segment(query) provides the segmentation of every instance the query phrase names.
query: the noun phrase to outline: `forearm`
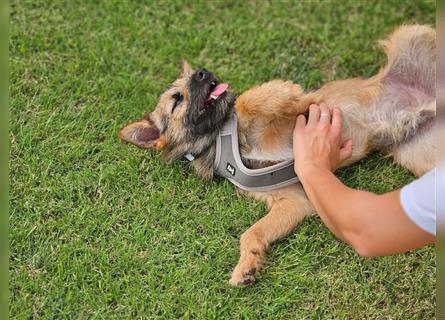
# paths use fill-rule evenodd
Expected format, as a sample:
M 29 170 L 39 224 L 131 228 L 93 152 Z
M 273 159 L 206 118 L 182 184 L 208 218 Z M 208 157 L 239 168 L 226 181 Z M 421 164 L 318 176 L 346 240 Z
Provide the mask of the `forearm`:
M 399 198 L 399 190 L 380 195 L 352 189 L 345 186 L 333 173 L 326 169 L 315 168 L 303 172 L 300 177 L 302 183 L 309 198 L 325 224 L 340 238 L 351 245 L 362 256 L 376 256 L 387 255 L 402 252 L 435 242 L 435 238 L 418 227 L 407 217 L 401 206 Z
M 314 207 L 323 221 L 336 236 L 347 242 L 348 234 L 361 232 L 360 226 L 366 225 L 369 220 L 370 208 L 365 209 L 364 205 L 369 204 L 376 195 L 368 192 L 360 191 L 349 188 L 342 183 L 333 173 L 326 169 L 310 168 L 304 171 L 300 178 L 306 192 Z

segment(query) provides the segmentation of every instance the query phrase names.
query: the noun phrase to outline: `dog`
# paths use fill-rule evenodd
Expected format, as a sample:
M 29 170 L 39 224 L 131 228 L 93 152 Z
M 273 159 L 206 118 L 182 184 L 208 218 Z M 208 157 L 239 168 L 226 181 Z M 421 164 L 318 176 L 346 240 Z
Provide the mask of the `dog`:
M 124 126 L 118 133 L 119 138 L 140 147 L 161 151 L 166 162 L 182 159 L 188 153 L 195 157 L 190 163 L 199 178 L 212 179 L 214 175 L 215 143 L 219 131 L 232 113 L 236 112 L 241 160 L 249 168 L 262 168 L 288 160 L 293 159 L 292 138 L 296 117 L 307 112 L 310 105 L 322 103 L 342 109 L 344 121 L 342 138 L 353 140 L 352 156 L 343 162 L 340 167 L 351 165 L 375 150 L 392 157 L 396 162 L 418 177 L 435 166 L 434 120 L 436 115 L 435 70 L 436 48 L 436 33 L 430 26 L 413 25 L 399 27 L 385 40 L 380 42 L 387 54 L 387 62 L 377 74 L 368 79 L 356 78 L 329 82 L 317 90 L 305 93 L 300 86 L 291 81 L 275 80 L 250 88 L 236 98 L 214 74 L 204 69 L 193 70 L 185 60 L 182 64 L 180 75 L 161 95 L 154 111 L 146 114 L 142 119 Z M 249 192 L 239 190 L 244 194 L 266 203 L 270 211 L 240 236 L 240 258 L 231 275 L 230 284 L 234 286 L 244 286 L 253 283 L 264 261 L 266 250 L 276 240 L 290 233 L 302 219 L 314 212 L 301 184 L 297 183 L 271 191 Z

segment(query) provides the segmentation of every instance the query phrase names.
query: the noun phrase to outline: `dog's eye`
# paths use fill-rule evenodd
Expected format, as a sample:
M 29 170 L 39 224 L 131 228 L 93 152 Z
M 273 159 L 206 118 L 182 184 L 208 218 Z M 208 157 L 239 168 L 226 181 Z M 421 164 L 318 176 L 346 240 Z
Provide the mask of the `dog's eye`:
M 172 97 L 172 98 L 174 102 L 172 109 L 171 113 L 172 112 L 173 114 L 173 112 L 178 105 L 180 104 L 183 99 L 182 93 L 181 95 L 178 91 L 177 93 L 173 94 Z

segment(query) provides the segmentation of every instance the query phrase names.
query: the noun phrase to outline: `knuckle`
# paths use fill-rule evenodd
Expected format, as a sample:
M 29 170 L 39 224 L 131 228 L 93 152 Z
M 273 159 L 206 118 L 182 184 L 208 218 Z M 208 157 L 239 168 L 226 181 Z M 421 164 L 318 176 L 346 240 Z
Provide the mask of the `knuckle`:
M 327 133 L 330 131 L 330 128 L 328 124 L 326 123 L 320 123 L 319 125 L 319 129 L 321 132 L 326 134 Z

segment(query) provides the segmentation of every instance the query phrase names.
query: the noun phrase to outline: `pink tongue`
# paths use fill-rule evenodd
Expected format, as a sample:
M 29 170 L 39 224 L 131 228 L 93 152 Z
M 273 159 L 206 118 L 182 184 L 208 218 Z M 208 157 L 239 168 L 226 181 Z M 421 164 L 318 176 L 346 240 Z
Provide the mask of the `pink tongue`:
M 219 96 L 226 91 L 228 87 L 229 87 L 227 83 L 222 83 L 218 85 L 217 85 L 214 90 L 210 93 L 210 96 L 214 96 L 217 97 Z

